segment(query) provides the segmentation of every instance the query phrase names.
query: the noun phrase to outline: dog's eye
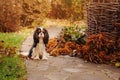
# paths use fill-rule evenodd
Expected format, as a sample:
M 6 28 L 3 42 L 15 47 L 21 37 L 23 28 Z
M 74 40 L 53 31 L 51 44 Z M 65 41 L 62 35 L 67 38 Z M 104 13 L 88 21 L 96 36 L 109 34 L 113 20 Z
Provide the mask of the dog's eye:
M 45 33 L 45 30 L 41 31 L 44 33 Z
M 37 33 L 40 33 L 41 31 L 42 30 L 37 30 Z

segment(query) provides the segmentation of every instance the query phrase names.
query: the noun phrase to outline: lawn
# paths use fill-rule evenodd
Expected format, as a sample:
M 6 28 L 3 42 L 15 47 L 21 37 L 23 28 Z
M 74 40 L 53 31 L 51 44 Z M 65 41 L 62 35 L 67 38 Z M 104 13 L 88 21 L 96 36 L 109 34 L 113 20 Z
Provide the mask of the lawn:
M 25 63 L 23 59 L 19 57 L 19 55 L 17 54 L 19 50 L 21 47 L 22 42 L 24 41 L 27 36 L 31 33 L 32 29 L 27 29 L 25 28 L 21 30 L 21 31 L 13 33 L 14 32 L 10 33 L 0 33 L 0 44 L 3 44 L 1 45 L 0 46 L 0 80 L 26 80 L 26 72 Z M 8 54 L 9 52 L 9 56 Z
M 28 29 L 24 28 L 24 29 L 18 32 L 13 33 L 15 32 L 7 33 L 0 33 L 0 41 L 4 42 L 4 47 L 9 47 L 7 46 L 11 47 L 15 47 L 19 49 L 21 46 L 21 44 L 24 40 L 30 33 L 32 30 L 33 29 Z

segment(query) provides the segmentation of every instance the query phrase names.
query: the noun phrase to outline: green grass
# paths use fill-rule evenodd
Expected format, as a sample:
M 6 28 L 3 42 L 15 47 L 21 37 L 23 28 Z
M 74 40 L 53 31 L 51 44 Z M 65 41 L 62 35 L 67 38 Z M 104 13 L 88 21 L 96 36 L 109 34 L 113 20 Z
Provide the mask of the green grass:
M 4 58 L 0 60 L 0 80 L 25 80 L 26 78 L 26 72 L 25 65 L 24 61 L 20 58 L 18 57 L 20 56 L 14 56 L 12 57 L 4 57 Z
M 4 43 L 3 44 L 3 47 L 2 47 L 4 51 L 4 48 L 8 49 L 12 50 L 10 52 L 9 51 L 10 55 L 8 55 L 0 57 L 0 80 L 26 80 L 26 74 L 25 63 L 23 59 L 18 56 L 17 52 L 14 52 L 13 54 L 12 48 L 13 50 L 15 46 L 17 48 L 16 51 L 19 51 L 17 50 L 21 48 L 22 41 L 23 42 L 27 36 L 31 33 L 32 29 L 22 29 L 21 31 L 13 33 L 14 32 L 10 33 L 0 33 L 0 42 Z M 2 55 L 2 52 L 0 52 L 0 55 Z
M 0 33 L 0 41 L 4 41 L 4 47 L 9 47 L 7 46 L 12 47 L 20 48 L 21 46 L 22 41 L 23 42 L 26 37 L 27 36 L 28 36 L 31 31 L 31 29 L 24 29 L 18 32 L 12 33 L 14 32 L 8 33 Z

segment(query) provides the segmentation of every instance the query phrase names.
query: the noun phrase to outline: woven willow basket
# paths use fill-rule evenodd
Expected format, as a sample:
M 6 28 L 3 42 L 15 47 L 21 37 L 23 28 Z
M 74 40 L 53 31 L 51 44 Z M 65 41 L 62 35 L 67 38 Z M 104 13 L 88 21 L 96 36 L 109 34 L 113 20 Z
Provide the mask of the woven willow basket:
M 97 34 L 103 32 L 105 32 L 109 34 L 107 37 L 109 37 L 111 39 L 116 40 L 119 36 L 120 38 L 119 34 L 120 36 L 120 0 L 90 0 L 90 1 L 87 5 L 87 21 L 88 23 L 87 36 L 89 36 L 93 34 Z

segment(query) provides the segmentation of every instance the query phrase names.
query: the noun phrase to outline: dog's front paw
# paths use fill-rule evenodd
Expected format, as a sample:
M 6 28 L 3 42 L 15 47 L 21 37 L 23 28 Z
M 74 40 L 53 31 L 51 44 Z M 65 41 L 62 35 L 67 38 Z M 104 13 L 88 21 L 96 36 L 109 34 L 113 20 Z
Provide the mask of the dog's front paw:
M 45 56 L 44 55 L 42 59 L 44 60 L 48 60 L 49 59 Z
M 33 59 L 41 59 L 37 56 L 35 57 L 30 57 Z

